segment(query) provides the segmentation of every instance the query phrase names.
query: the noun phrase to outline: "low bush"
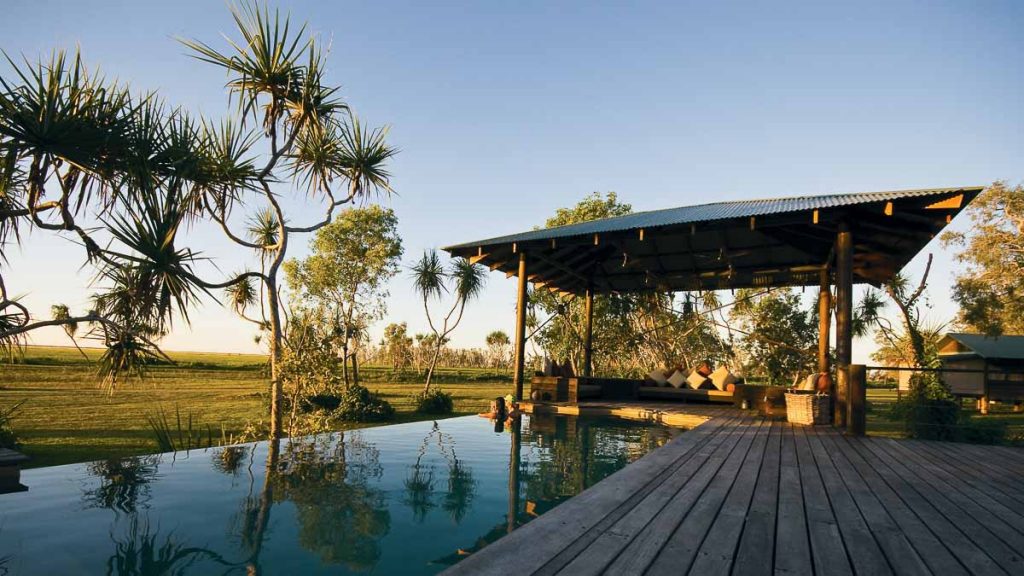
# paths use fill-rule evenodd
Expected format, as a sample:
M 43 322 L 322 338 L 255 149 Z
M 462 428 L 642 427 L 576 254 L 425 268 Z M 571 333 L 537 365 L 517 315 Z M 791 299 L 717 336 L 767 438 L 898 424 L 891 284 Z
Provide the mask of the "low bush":
M 20 402 L 8 408 L 0 408 L 0 448 L 17 449 L 20 447 L 20 442 L 11 425 L 11 421 L 14 415 L 22 403 Z
M 958 429 L 961 422 L 960 406 L 950 395 L 935 373 L 920 373 L 911 377 L 909 393 L 894 404 L 889 417 L 903 423 L 904 431 L 907 437 L 928 440 L 955 440 L 958 434 Z
M 454 403 L 452 395 L 438 388 L 433 388 L 427 391 L 418 393 L 413 396 L 413 403 L 416 407 L 416 411 L 425 414 L 435 414 L 444 415 L 453 413 L 454 409 Z
M 974 418 L 965 414 L 960 426 L 957 441 L 979 444 L 1002 444 L 1009 442 L 1006 422 L 981 419 Z
M 969 414 L 962 411 L 959 402 L 951 396 L 936 374 L 925 374 L 913 375 L 910 384 L 910 391 L 908 395 L 894 404 L 889 417 L 902 423 L 907 437 L 926 440 L 957 441 L 984 444 L 1001 444 L 1007 441 L 1007 427 L 1005 422 L 974 418 Z
M 342 402 L 342 395 L 334 393 L 326 393 L 311 395 L 303 398 L 300 404 L 300 408 L 305 412 L 320 411 L 333 411 L 339 408 Z
M 341 393 L 339 404 L 333 414 L 337 419 L 356 422 L 376 422 L 390 420 L 394 415 L 394 408 L 378 394 L 371 392 L 366 387 L 355 385 L 351 385 Z
M 959 404 L 953 399 L 918 398 L 908 396 L 894 404 L 891 413 L 891 417 L 903 423 L 905 433 L 907 437 L 926 440 L 940 440 L 951 441 L 956 439 L 959 433 L 958 429 L 961 421 Z

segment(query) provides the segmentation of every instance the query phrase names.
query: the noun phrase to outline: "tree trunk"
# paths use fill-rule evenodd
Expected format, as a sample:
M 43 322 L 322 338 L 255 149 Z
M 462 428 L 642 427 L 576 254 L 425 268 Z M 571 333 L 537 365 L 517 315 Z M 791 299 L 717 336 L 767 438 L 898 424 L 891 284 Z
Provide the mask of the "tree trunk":
M 358 386 L 359 384 L 358 353 L 358 347 L 354 347 L 352 355 L 352 363 L 353 381 L 354 385 Z
M 282 330 L 276 281 L 276 276 L 268 276 L 267 283 L 267 298 L 270 317 L 271 338 L 270 345 L 271 373 L 271 402 L 270 433 L 271 439 L 279 439 L 282 435 L 282 405 L 283 387 L 280 379 L 279 368 L 282 352 Z
M 433 355 L 427 370 L 425 385 L 423 390 L 424 394 L 429 391 L 432 377 L 438 360 L 442 345 L 439 343 L 443 340 L 439 336 L 438 340 L 439 342 L 435 347 Z
M 347 341 L 342 347 L 343 371 L 343 380 L 345 388 L 348 389 L 350 384 L 349 382 L 348 361 L 349 357 L 348 346 Z

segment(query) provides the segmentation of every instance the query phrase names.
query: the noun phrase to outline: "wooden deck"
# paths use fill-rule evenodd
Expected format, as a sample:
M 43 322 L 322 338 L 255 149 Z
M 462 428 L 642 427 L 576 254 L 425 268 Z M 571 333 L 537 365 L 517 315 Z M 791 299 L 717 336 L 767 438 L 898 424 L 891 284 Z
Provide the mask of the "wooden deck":
M 743 415 L 732 409 L 699 410 L 707 421 L 453 567 L 452 574 L 852 574 L 1024 574 L 1024 449 L 844 436 L 831 427 L 802 427 Z

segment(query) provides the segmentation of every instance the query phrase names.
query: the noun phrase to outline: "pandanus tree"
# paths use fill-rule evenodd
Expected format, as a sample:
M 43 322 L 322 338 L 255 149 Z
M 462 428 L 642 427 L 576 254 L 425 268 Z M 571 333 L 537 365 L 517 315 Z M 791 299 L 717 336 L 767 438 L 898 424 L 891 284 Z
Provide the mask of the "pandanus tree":
M 40 320 L 12 295 L 0 274 L 0 347 L 18 347 L 28 332 L 48 326 L 84 325 L 107 347 L 99 366 L 104 379 L 111 385 L 124 376 L 141 374 L 148 362 L 162 355 L 156 343 L 177 318 L 185 321 L 202 296 L 226 292 L 231 307 L 242 315 L 259 306 L 259 315 L 248 315 L 267 333 L 271 368 L 271 436 L 280 437 L 282 388 L 278 373 L 285 333 L 279 282 L 291 235 L 314 232 L 331 222 L 339 208 L 370 194 L 391 193 L 386 163 L 397 152 L 385 142 L 386 129 L 367 129 L 338 96 L 339 88 L 325 82 L 324 53 L 306 27 L 293 28 L 288 18 L 256 4 L 230 7 L 239 38 L 224 53 L 200 41 L 182 40 L 198 59 L 226 70 L 230 99 L 237 105 L 238 118 L 217 124 L 165 105 L 155 94 L 139 95 L 86 69 L 80 58 L 58 52 L 47 62 L 20 65 L 9 59 L 13 75 L 0 78 L 0 248 L 22 239 L 21 230 L 30 227 L 65 236 L 84 247 L 86 263 L 95 270 L 93 306 L 88 312 Z M 200 221 L 213 222 L 232 243 L 258 255 L 259 268 L 216 279 L 202 278 L 197 269 L 201 254 L 182 245 L 182 230 Z M 285 213 L 284 195 L 304 193 L 326 205 L 323 219 L 305 226 L 294 226 Z M 235 227 L 246 212 L 250 214 L 247 230 L 239 235 Z
M 412 274 L 415 291 L 421 296 L 430 329 L 434 338 L 424 386 L 424 393 L 429 391 L 432 378 L 441 352 L 449 337 L 461 321 L 467 303 L 480 295 L 485 282 L 485 269 L 462 258 L 455 258 L 446 269 L 435 250 L 428 250 L 412 268 Z M 452 301 L 444 316 L 435 318 L 431 308 L 431 302 L 440 300 L 446 295 L 452 295 Z

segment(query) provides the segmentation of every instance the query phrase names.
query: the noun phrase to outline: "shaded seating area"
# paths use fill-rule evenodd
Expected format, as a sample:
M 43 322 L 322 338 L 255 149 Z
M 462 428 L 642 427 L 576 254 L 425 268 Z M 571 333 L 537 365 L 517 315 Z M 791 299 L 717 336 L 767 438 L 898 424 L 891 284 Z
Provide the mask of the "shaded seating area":
M 795 197 L 723 202 L 650 211 L 462 243 L 445 248 L 446 252 L 518 278 L 514 365 L 516 398 L 524 398 L 527 289 L 528 285 L 569 298 L 584 298 L 585 316 L 582 377 L 574 385 L 576 401 L 595 392 L 593 378 L 593 299 L 596 294 L 648 292 L 675 292 L 809 286 L 819 289 L 819 341 L 817 359 L 818 373 L 833 374 L 830 386 L 834 424 L 862 434 L 866 406 L 864 369 L 852 369 L 853 285 L 864 283 L 879 285 L 888 281 L 982 191 L 983 187 L 946 188 Z M 696 394 L 637 385 L 635 392 L 691 400 Z M 728 391 L 693 390 L 706 400 L 725 399 Z M 835 335 L 835 367 L 829 345 Z

